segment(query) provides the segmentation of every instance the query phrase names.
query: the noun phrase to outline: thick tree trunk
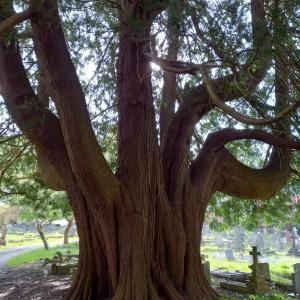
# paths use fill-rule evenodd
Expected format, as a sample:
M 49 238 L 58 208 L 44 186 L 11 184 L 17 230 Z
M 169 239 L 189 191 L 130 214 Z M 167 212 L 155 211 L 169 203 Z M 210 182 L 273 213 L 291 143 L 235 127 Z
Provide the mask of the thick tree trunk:
M 68 221 L 68 222 L 64 231 L 64 245 L 65 245 L 69 244 L 69 233 L 71 228 L 73 224 L 73 219 L 69 220 Z
M 199 190 L 194 189 L 188 177 L 184 180 L 186 183 L 181 191 L 181 203 L 171 204 L 165 192 L 161 159 L 156 136 L 149 63 L 144 59 L 142 53 L 150 47 L 142 41 L 149 38 L 150 28 L 146 18 L 140 30 L 134 31 L 122 21 L 120 44 L 118 67 L 118 86 L 120 123 L 119 130 L 119 168 L 117 176 L 121 183 L 120 192 L 120 200 L 113 206 L 111 214 L 108 210 L 104 217 L 97 207 L 93 207 L 87 193 L 69 190 L 69 195 L 76 220 L 80 242 L 80 255 L 78 272 L 67 297 L 69 299 L 150 299 L 216 299 L 217 295 L 205 278 L 200 261 L 200 233 L 207 202 L 203 197 L 203 206 L 199 206 Z M 115 237 L 118 246 L 116 254 L 108 247 L 105 237 L 105 222 L 116 225 Z M 183 210 L 182 203 L 191 199 L 191 203 Z M 182 176 L 189 176 L 185 169 Z M 192 216 L 187 215 L 192 211 Z M 116 260 L 116 264 L 111 263 Z
M 66 299 L 150 299 L 217 299 L 216 294 L 209 285 L 205 277 L 200 262 L 199 244 L 200 240 L 200 229 L 203 217 L 195 223 L 187 217 L 183 225 L 183 220 L 179 218 L 174 218 L 161 203 L 155 208 L 156 222 L 149 220 L 145 222 L 134 208 L 126 206 L 130 198 L 128 191 L 124 191 L 122 207 L 115 207 L 115 216 L 117 220 L 119 245 L 118 252 L 118 264 L 116 269 L 117 279 L 116 285 L 111 272 L 108 268 L 109 262 L 113 257 L 113 253 L 107 251 L 101 228 L 101 221 L 93 216 L 96 212 L 90 211 L 83 196 L 77 193 L 70 196 L 72 200 L 80 241 L 80 254 L 78 271 Z M 155 229 L 153 233 L 147 233 L 145 228 L 147 224 Z M 168 223 L 174 225 L 168 227 Z
M 45 249 L 48 250 L 49 250 L 49 246 L 45 235 L 43 231 L 43 226 L 37 219 L 36 223 L 37 227 L 37 230 L 43 243 Z

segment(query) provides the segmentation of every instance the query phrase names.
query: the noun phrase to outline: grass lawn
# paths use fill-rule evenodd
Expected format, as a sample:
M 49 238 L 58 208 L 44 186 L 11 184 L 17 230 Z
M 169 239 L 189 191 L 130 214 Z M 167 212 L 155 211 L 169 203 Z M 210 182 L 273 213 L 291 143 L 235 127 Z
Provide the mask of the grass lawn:
M 79 252 L 78 245 L 74 243 L 67 246 L 59 246 L 48 249 L 50 250 L 45 250 L 44 248 L 32 250 L 24 253 L 8 260 L 6 264 L 9 267 L 15 267 L 26 264 L 33 263 L 37 262 L 42 259 L 49 258 L 51 259 L 58 251 L 62 252 L 64 254 L 71 252 L 71 254 L 78 254 Z
M 7 244 L 4 246 L 0 246 L 0 250 L 4 249 L 8 249 L 18 247 L 33 245 L 38 244 L 43 245 L 41 239 L 37 233 L 29 232 L 21 234 L 14 234 L 8 233 L 6 238 Z M 62 243 L 63 241 L 63 234 L 58 232 L 50 232 L 52 233 L 47 233 L 45 234 L 47 239 L 49 243 Z M 78 237 L 70 237 L 69 240 L 70 243 L 78 241 Z

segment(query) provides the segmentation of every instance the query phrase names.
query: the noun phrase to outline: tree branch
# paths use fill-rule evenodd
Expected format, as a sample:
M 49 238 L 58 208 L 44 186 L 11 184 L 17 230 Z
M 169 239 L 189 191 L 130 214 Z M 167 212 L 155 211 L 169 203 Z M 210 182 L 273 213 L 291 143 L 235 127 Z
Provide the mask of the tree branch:
M 203 65 L 199 65 L 199 69 L 202 75 L 208 92 L 210 97 L 214 104 L 224 112 L 236 120 L 245 124 L 252 125 L 260 126 L 272 124 L 281 119 L 291 112 L 295 110 L 296 108 L 300 106 L 300 101 L 295 102 L 284 109 L 274 117 L 269 118 L 257 119 L 245 116 L 239 113 L 232 108 L 226 105 L 224 101 L 223 102 L 215 92 L 212 82 L 209 78 L 208 74 L 205 67 Z
M 13 27 L 19 24 L 33 16 L 34 12 L 33 10 L 29 9 L 19 13 L 17 13 L 12 15 L 0 23 L 0 38 L 2 38 L 5 33 Z
M 220 161 L 223 161 L 222 167 L 222 175 L 218 181 L 215 189 L 228 195 L 241 198 L 267 200 L 271 198 L 279 192 L 286 183 L 290 175 L 290 158 L 291 156 L 289 151 L 276 151 L 271 160 L 268 166 L 262 169 L 254 169 L 247 166 L 238 161 L 227 149 L 223 148 L 220 153 Z
M 31 20 L 35 46 L 37 50 L 36 53 L 43 65 L 47 66 L 45 74 L 48 85 L 51 89 L 51 93 L 56 101 L 60 118 L 60 122 L 64 138 L 68 153 L 74 173 L 79 183 L 83 188 L 96 203 L 99 202 L 99 195 L 102 195 L 102 204 L 105 205 L 117 199 L 119 192 L 119 184 L 103 155 L 102 150 L 98 143 L 93 130 L 83 91 L 69 52 L 66 43 L 61 25 L 56 1 L 50 0 L 46 0 L 41 3 L 32 2 L 37 11 L 35 17 Z M 77 125 L 75 128 L 74 121 Z
M 297 141 L 287 138 L 280 137 L 270 133 L 264 131 L 259 129 L 242 129 L 226 128 L 216 132 L 210 134 L 206 140 L 205 144 L 209 145 L 212 151 L 217 151 L 221 148 L 228 143 L 232 141 L 244 139 L 251 139 L 263 142 L 271 145 L 277 147 L 289 149 L 300 150 L 300 141 Z
M 177 88 L 176 84 L 177 80 L 176 74 L 169 72 L 165 72 L 163 75 L 163 83 L 164 81 L 162 92 L 163 93 L 162 102 L 160 106 L 160 140 L 162 141 L 166 130 L 170 124 L 175 113 L 176 92 Z M 168 11 L 168 22 L 167 26 L 168 30 L 167 32 L 168 48 L 168 59 L 175 60 L 177 59 L 179 47 L 180 47 L 180 26 L 182 18 L 182 5 L 177 4 L 173 7 L 170 7 Z
M 211 160 L 214 156 L 223 157 L 218 162 L 218 168 L 222 165 L 224 157 L 223 156 L 224 152 L 228 151 L 223 147 L 228 143 L 237 140 L 248 139 L 260 141 L 266 143 L 270 145 L 284 149 L 289 149 L 300 150 L 300 141 L 296 141 L 285 137 L 275 135 L 264 131 L 260 129 L 242 129 L 226 128 L 219 131 L 210 134 L 207 138 L 203 146 L 202 150 L 197 157 L 193 162 L 191 166 L 191 176 L 193 181 L 198 181 L 203 171 L 203 167 L 207 160 Z M 268 165 L 272 164 L 272 160 L 274 160 L 274 156 L 277 151 L 273 150 Z M 227 171 L 222 170 L 223 174 L 222 176 L 226 176 Z

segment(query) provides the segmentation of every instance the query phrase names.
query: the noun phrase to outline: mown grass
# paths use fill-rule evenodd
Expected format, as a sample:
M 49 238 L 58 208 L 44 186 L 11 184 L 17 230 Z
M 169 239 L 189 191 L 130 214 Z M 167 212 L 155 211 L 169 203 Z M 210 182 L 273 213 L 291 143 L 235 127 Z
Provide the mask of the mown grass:
M 18 247 L 33 245 L 42 245 L 42 241 L 39 236 L 39 235 L 35 233 L 28 232 L 26 233 L 18 234 L 14 234 L 8 233 L 7 235 L 6 242 L 7 242 L 5 246 L 0 246 L 0 250 L 8 249 Z M 48 242 L 51 243 L 62 243 L 63 241 L 63 234 L 58 232 L 50 232 L 52 233 L 47 233 L 45 234 Z M 69 241 L 70 243 L 78 241 L 78 237 L 76 236 L 74 237 L 69 237 Z
M 58 246 L 48 249 L 50 250 L 46 250 L 43 248 L 41 248 L 29 251 L 12 258 L 5 263 L 9 267 L 16 267 L 27 264 L 39 262 L 41 259 L 50 258 L 50 259 L 59 251 L 65 254 L 69 253 L 73 254 L 77 254 L 79 253 L 79 249 L 77 244 L 74 243 L 66 246 Z

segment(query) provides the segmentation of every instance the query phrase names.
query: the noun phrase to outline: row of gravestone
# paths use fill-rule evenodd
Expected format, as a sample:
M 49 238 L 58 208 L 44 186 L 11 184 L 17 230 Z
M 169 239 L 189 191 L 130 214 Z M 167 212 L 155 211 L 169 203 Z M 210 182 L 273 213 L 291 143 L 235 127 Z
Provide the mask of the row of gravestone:
M 294 264 L 294 273 L 292 273 L 292 284 L 288 284 L 274 283 L 271 280 L 269 264 L 267 263 L 259 263 L 258 258 L 259 252 L 257 252 L 257 248 L 253 246 L 253 251 L 249 253 L 253 256 L 253 263 L 250 267 L 251 269 L 251 273 L 235 272 L 210 272 L 210 265 L 207 261 L 202 264 L 204 271 L 204 273 L 209 282 L 211 281 L 211 275 L 223 279 L 227 280 L 220 283 L 221 288 L 229 289 L 229 290 L 247 293 L 252 294 L 258 294 L 262 295 L 270 291 L 270 286 L 274 284 L 277 287 L 293 293 L 296 296 L 300 296 L 300 263 Z
M 274 229 L 272 233 L 268 233 L 266 229 L 262 230 L 262 229 L 249 233 L 242 227 L 236 227 L 231 234 L 227 234 L 222 232 L 215 233 L 215 239 L 210 240 L 210 242 L 215 243 L 218 247 L 223 249 L 228 247 L 229 259 L 233 259 L 233 252 L 230 248 L 232 247 L 235 251 L 239 252 L 243 252 L 246 248 L 247 244 L 252 245 L 256 245 L 259 251 L 263 252 L 267 252 L 283 251 L 287 245 L 292 243 L 293 245 L 289 252 L 290 255 L 295 255 L 300 256 L 300 238 L 295 227 L 292 232 L 281 232 L 275 229 Z M 204 237 L 203 242 L 209 242 Z

